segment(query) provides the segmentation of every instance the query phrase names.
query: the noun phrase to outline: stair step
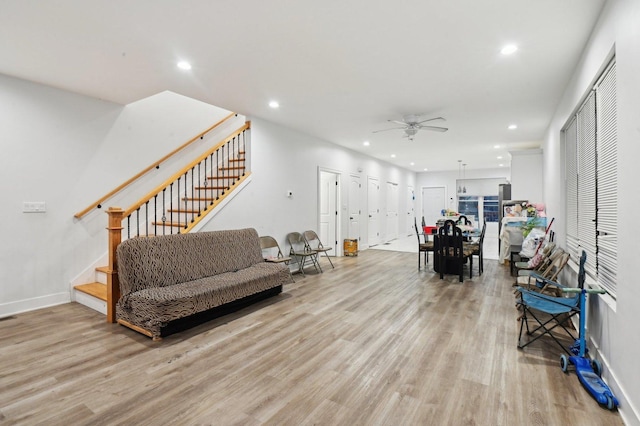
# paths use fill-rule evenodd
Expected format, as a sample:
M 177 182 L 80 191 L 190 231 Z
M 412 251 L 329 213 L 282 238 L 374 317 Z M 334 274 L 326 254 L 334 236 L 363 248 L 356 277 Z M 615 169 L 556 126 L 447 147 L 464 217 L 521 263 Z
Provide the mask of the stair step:
M 165 223 L 159 222 L 152 222 L 153 225 L 164 226 L 175 227 L 179 227 L 183 228 L 187 226 L 188 224 L 189 223 L 181 222 L 163 222 Z
M 168 209 L 167 212 L 169 213 L 188 214 L 196 214 L 200 213 L 201 210 L 195 209 Z
M 184 201 L 214 201 L 218 198 L 214 197 L 185 197 L 181 199 Z
M 107 266 L 100 266 L 95 268 L 96 271 L 101 272 L 106 274 L 110 272 L 111 271 L 109 267 Z
M 247 161 L 243 158 L 238 158 L 236 159 L 231 159 L 228 161 L 233 162 L 242 162 Z
M 219 170 L 244 170 L 245 168 L 245 166 L 230 166 L 226 167 L 219 167 Z
M 101 300 L 106 301 L 107 299 L 107 287 L 104 283 L 94 282 L 93 283 L 81 284 L 73 288 L 81 292 L 89 295 Z
M 212 180 L 229 179 L 238 179 L 242 176 L 238 175 L 226 175 L 222 176 L 210 176 L 206 178 Z
M 196 190 L 217 190 L 226 189 L 229 187 L 223 186 L 207 186 L 205 187 L 195 187 Z

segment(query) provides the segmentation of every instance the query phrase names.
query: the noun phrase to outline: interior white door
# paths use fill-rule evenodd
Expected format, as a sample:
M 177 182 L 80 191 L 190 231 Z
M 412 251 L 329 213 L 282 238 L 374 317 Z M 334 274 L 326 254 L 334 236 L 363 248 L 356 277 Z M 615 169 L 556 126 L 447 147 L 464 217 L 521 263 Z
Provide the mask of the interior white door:
M 398 183 L 387 182 L 386 201 L 386 227 L 385 240 L 390 241 L 397 238 L 398 232 L 398 192 Z
M 414 224 L 415 212 L 415 194 L 413 186 L 407 186 L 407 197 L 406 218 L 406 222 L 405 227 L 406 225 L 407 236 L 411 236 L 415 232 L 413 224 Z
M 338 174 L 325 171 L 320 171 L 319 196 L 319 228 L 318 235 L 324 246 L 334 248 L 328 253 L 332 255 L 336 255 L 337 245 L 337 219 L 338 213 L 337 209 L 338 179 Z
M 356 175 L 351 175 L 349 181 L 348 206 L 349 222 L 347 238 L 360 241 L 360 225 L 361 207 L 360 203 L 361 195 L 361 189 L 360 176 Z
M 368 199 L 368 245 L 371 246 L 379 243 L 379 186 L 378 178 L 368 177 L 367 193 Z
M 442 216 L 441 211 L 446 208 L 445 189 L 444 187 L 422 187 L 422 210 L 425 222 L 428 226 L 435 226 L 438 218 Z M 421 217 L 418 222 L 421 223 Z

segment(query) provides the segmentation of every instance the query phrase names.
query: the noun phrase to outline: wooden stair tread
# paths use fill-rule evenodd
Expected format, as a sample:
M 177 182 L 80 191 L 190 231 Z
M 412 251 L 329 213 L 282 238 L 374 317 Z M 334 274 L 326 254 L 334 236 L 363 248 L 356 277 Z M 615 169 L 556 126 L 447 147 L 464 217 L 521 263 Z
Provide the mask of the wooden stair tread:
M 188 214 L 196 214 L 200 213 L 201 210 L 195 209 L 168 209 L 167 212 L 169 213 Z
M 95 270 L 99 272 L 106 273 L 104 274 L 111 272 L 110 268 L 107 266 L 99 266 L 101 267 L 96 267 Z
M 225 166 L 223 167 L 219 167 L 219 170 L 244 170 L 245 168 L 245 166 Z
M 164 226 L 177 227 L 181 227 L 183 228 L 187 226 L 188 224 L 189 223 L 181 222 L 152 222 L 153 225 Z
M 239 158 L 237 159 L 231 159 L 228 161 L 233 162 L 242 162 L 247 160 L 243 158 Z
M 195 187 L 196 190 L 215 190 L 226 189 L 229 187 L 225 186 L 207 186 L 205 187 Z
M 104 283 L 95 282 L 94 283 L 90 283 L 74 286 L 74 289 L 86 294 L 87 294 L 104 301 L 107 301 L 107 287 Z
M 185 197 L 181 199 L 184 201 L 213 201 L 217 199 L 216 197 Z
M 222 175 L 220 176 L 210 176 L 206 178 L 209 179 L 214 180 L 227 179 L 238 179 L 242 176 L 236 175 Z

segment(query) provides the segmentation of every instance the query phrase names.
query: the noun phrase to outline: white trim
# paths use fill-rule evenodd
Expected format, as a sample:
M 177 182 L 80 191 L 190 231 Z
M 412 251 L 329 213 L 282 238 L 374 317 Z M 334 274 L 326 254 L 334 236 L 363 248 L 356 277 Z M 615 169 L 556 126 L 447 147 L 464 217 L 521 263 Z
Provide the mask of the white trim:
M 0 304 L 0 318 L 3 318 L 22 313 L 39 309 L 58 305 L 66 303 L 70 303 L 71 299 L 69 291 L 28 299 L 25 299 L 4 304 Z
M 317 207 L 316 212 L 316 227 L 319 233 L 320 219 L 319 211 L 321 202 L 320 199 L 320 184 L 321 172 L 330 173 L 335 174 L 337 179 L 336 198 L 336 209 L 337 213 L 336 220 L 336 232 L 335 257 L 339 257 L 343 256 L 343 245 L 339 243 L 343 241 L 342 222 L 342 171 L 328 168 L 322 166 L 318 166 L 316 180 L 317 181 L 316 186 Z

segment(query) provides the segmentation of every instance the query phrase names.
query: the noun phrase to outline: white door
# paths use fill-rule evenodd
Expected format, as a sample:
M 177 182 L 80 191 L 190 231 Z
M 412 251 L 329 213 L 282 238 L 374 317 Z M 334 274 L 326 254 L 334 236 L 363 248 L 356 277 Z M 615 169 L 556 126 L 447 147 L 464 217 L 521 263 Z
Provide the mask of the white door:
M 360 204 L 361 188 L 360 177 L 356 175 L 351 175 L 349 183 L 349 194 L 348 203 L 349 225 L 347 238 L 360 241 L 360 223 L 361 209 Z
M 408 186 L 407 191 L 406 223 L 405 225 L 407 233 L 407 237 L 413 235 L 415 231 L 414 229 L 415 207 L 415 195 L 413 186 Z
M 390 241 L 397 238 L 398 230 L 398 183 L 387 182 L 386 201 L 386 227 L 385 240 Z
M 368 177 L 368 193 L 367 191 L 368 199 L 368 244 L 370 247 L 379 243 L 379 204 L 378 200 L 379 196 L 379 186 L 377 178 Z
M 445 189 L 444 187 L 424 187 L 422 190 L 422 210 L 426 225 L 431 226 L 435 226 L 438 218 L 442 216 L 441 211 L 446 208 Z M 417 220 L 420 225 L 421 218 Z
M 331 255 L 335 255 L 337 250 L 337 221 L 338 213 L 337 209 L 338 181 L 338 174 L 320 170 L 320 177 L 319 200 L 319 228 L 318 235 L 323 245 L 327 247 L 332 247 L 333 251 L 327 252 Z

